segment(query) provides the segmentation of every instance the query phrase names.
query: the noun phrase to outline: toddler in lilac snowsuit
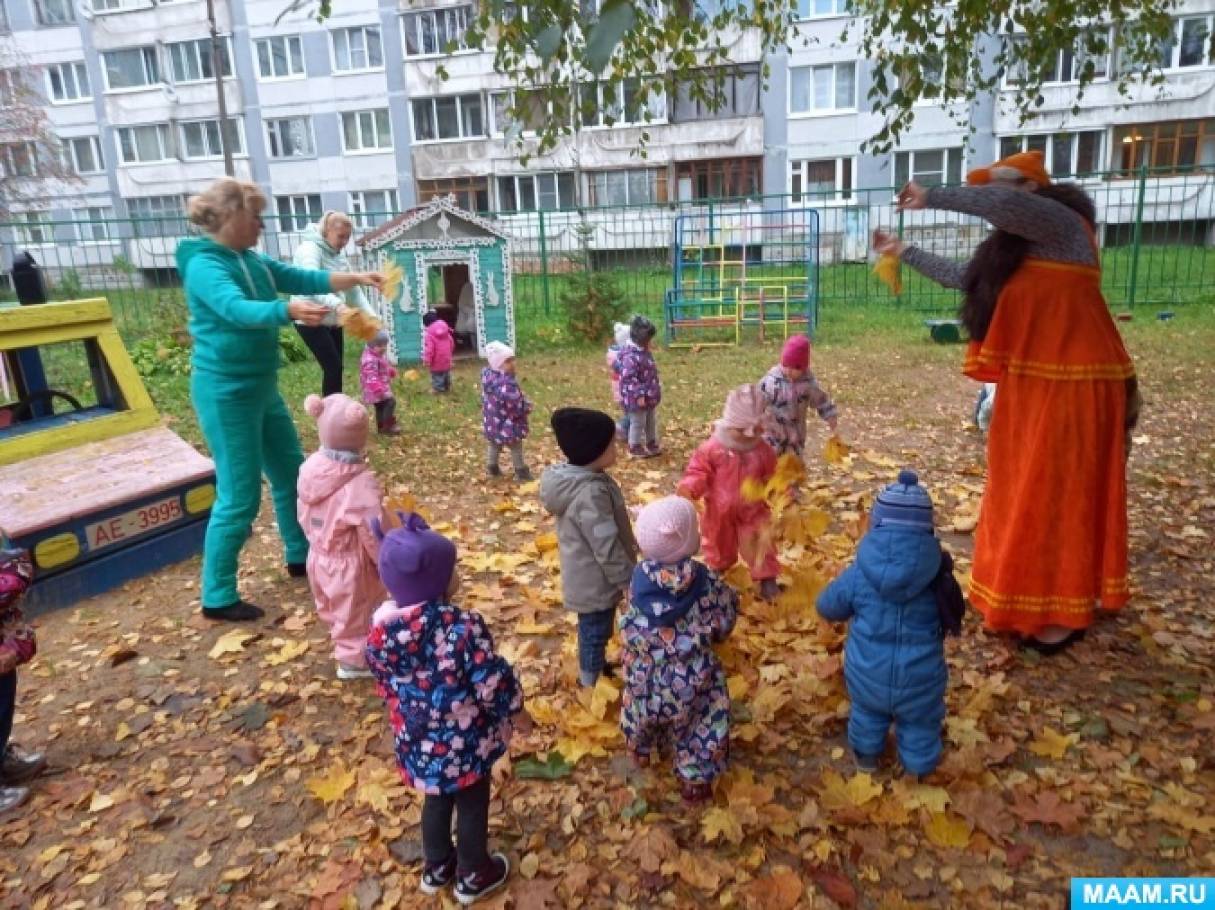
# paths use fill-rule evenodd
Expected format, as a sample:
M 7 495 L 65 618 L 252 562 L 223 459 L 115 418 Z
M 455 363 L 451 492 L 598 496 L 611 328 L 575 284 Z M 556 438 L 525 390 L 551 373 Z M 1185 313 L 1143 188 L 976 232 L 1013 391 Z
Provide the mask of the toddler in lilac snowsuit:
M 652 753 L 667 744 L 674 748 L 674 772 L 681 782 L 683 798 L 691 803 L 710 797 L 713 782 L 726 768 L 729 745 L 730 700 L 724 671 L 711 646 L 728 637 L 736 622 L 738 594 L 714 572 L 692 558 L 699 548 L 700 538 L 695 507 L 683 497 L 671 496 L 647 505 L 636 521 L 636 534 L 644 559 L 633 572 L 631 604 L 620 620 L 625 681 L 620 721 L 630 752 L 639 766 L 648 765 Z
M 523 441 L 529 433 L 528 416 L 532 409 L 532 404 L 520 389 L 515 374 L 515 355 L 513 349 L 503 343 L 495 341 L 487 344 L 485 350 L 489 366 L 482 371 L 482 397 L 483 431 L 487 441 L 487 473 L 492 477 L 501 476 L 500 455 L 503 447 L 510 450 L 516 481 L 531 481 L 532 475 L 523 458 Z
M 630 340 L 617 355 L 617 368 L 621 401 L 629 423 L 628 436 L 629 453 L 632 458 L 649 458 L 662 454 L 658 439 L 656 409 L 661 401 L 661 384 L 658 369 L 650 348 L 657 329 L 645 316 L 634 316 L 630 326 Z

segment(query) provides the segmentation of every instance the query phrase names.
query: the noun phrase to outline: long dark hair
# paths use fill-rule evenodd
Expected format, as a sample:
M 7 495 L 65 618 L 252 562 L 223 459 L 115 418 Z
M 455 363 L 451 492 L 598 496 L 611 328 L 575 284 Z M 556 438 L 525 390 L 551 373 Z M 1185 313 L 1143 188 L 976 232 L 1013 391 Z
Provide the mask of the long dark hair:
M 964 296 L 959 315 L 970 337 L 981 342 L 986 335 L 993 317 L 1000 292 L 1025 259 L 1032 241 L 998 228 L 977 249 L 964 274 L 962 281 Z M 1096 227 L 1096 210 L 1093 202 L 1083 189 L 1074 184 L 1052 184 L 1037 189 L 1037 195 L 1059 202 L 1081 215 L 1092 228 Z

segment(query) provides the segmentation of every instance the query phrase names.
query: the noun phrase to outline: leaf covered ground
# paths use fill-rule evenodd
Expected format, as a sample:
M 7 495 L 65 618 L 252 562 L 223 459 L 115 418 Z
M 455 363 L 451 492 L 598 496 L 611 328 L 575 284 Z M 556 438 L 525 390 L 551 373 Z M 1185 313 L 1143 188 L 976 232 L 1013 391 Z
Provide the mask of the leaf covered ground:
M 424 396 L 424 377 L 402 383 L 403 438 L 375 444 L 373 460 L 393 498 L 417 505 L 460 544 L 465 606 L 481 610 L 521 675 L 536 727 L 496 769 L 491 834 L 518 871 L 493 906 L 534 910 L 571 907 L 1063 907 L 1071 875 L 1194 875 L 1215 868 L 1215 708 L 1212 545 L 1215 510 L 1215 409 L 1210 396 L 1215 319 L 1189 310 L 1173 323 L 1134 323 L 1127 332 L 1148 401 L 1131 464 L 1131 552 L 1136 599 L 1065 656 L 1038 660 L 981 631 L 971 614 L 962 638 L 947 642 L 950 676 L 945 764 L 923 784 L 901 777 L 891 759 L 876 775 L 856 775 L 845 749 L 840 630 L 816 619 L 813 596 L 850 558 L 871 494 L 906 464 L 916 468 L 936 500 L 938 528 L 965 576 L 983 478 L 983 441 L 968 425 L 975 387 L 957 373 L 961 350 L 930 345 L 917 329 L 877 327 L 817 347 L 816 372 L 841 405 L 850 456 L 838 463 L 812 458 L 804 501 L 781 519 L 787 591 L 774 606 L 747 599 L 737 630 L 721 651 L 734 703 L 732 766 L 706 807 L 684 808 L 667 767 L 636 772 L 625 758 L 616 722 L 619 692 L 607 682 L 587 693 L 575 689 L 574 625 L 561 609 L 552 528 L 531 487 L 483 479 L 474 364 L 458 366 L 451 400 Z M 284 574 L 267 508 L 242 563 L 244 593 L 269 609 L 261 625 L 216 627 L 197 615 L 197 561 L 188 562 L 72 609 L 40 618 L 40 657 L 22 672 L 15 740 L 47 749 L 52 765 L 25 808 L 0 822 L 0 904 L 7 907 L 260 907 L 368 908 L 429 905 L 417 892 L 419 799 L 398 781 L 382 706 L 369 683 L 339 683 L 306 587 Z M 660 354 L 666 397 L 661 412 L 667 456 L 614 470 L 631 504 L 669 493 L 730 385 L 762 376 L 776 349 L 753 347 Z M 522 384 L 538 403 L 528 457 L 536 467 L 557 459 L 544 416 L 559 403 L 609 404 L 601 353 L 521 357 Z M 318 381 L 310 364 L 283 375 L 292 393 Z M 180 431 L 196 437 L 187 411 L 161 400 Z M 810 445 L 820 452 L 826 436 L 819 424 Z

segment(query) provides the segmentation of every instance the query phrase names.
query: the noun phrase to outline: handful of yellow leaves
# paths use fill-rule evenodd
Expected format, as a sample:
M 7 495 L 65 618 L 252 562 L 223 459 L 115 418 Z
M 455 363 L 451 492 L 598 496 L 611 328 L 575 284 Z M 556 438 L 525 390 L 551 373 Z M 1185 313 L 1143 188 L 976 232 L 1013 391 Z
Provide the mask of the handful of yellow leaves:
M 884 253 L 879 258 L 873 270 L 875 275 L 890 289 L 891 293 L 897 296 L 901 293 L 902 289 L 900 270 L 900 260 L 896 255 L 889 253 Z
M 382 295 L 386 303 L 390 305 L 394 303 L 400 291 L 404 275 L 401 266 L 394 261 L 389 261 L 382 270 L 385 279 L 382 288 Z
M 368 314 L 360 308 L 354 307 L 348 307 L 341 316 L 339 321 L 343 329 L 365 342 L 369 342 L 382 329 L 382 323 L 376 318 Z

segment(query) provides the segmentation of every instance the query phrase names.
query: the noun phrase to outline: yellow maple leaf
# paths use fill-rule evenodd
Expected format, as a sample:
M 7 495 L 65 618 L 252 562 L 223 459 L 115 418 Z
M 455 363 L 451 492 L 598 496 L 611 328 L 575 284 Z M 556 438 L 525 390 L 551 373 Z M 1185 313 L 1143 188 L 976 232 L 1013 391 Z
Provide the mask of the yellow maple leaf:
M 383 328 L 380 320 L 370 315 L 360 308 L 356 307 L 348 307 L 343 312 L 339 319 L 340 324 L 345 331 L 365 342 L 369 341 Z
M 824 456 L 825 461 L 831 464 L 841 464 L 850 453 L 850 448 L 842 440 L 838 435 L 833 435 L 828 440 L 825 446 L 824 452 Z
M 408 369 L 402 375 L 402 380 L 409 382 L 416 382 L 420 377 L 419 371 L 414 369 Z
M 728 808 L 714 806 L 706 811 L 701 818 L 702 835 L 706 843 L 712 843 L 722 838 L 733 844 L 740 844 L 744 835 L 743 829 L 733 811 Z
M 906 785 L 900 781 L 894 785 L 893 790 L 904 806 L 910 810 L 925 808 L 934 813 L 943 813 L 950 800 L 949 792 L 941 787 L 922 785 Z
M 584 737 L 559 737 L 554 748 L 571 765 L 575 765 L 584 757 L 589 755 L 593 757 L 607 757 L 607 752 L 601 744 Z
M 1040 756 L 1058 760 L 1063 758 L 1067 750 L 1079 740 L 1078 734 L 1062 735 L 1047 725 L 1040 736 L 1031 742 L 1029 747 L 1031 752 Z
M 900 259 L 892 253 L 884 253 L 877 260 L 873 272 L 889 289 L 896 296 L 902 293 L 902 286 L 900 270 Z
M 590 711 L 597 719 L 604 720 L 609 706 L 620 698 L 620 692 L 607 677 L 600 676 L 595 685 L 592 693 Z
M 380 812 L 386 812 L 389 805 L 388 794 L 378 780 L 370 780 L 359 786 L 356 795 L 357 802 L 368 805 Z
M 859 808 L 881 795 L 883 791 L 883 786 L 875 782 L 869 774 L 862 773 L 854 775 L 846 783 L 839 773 L 828 768 L 822 775 L 823 787 L 820 792 L 823 804 L 827 809 Z
M 727 681 L 730 699 L 737 701 L 742 699 L 747 693 L 750 687 L 746 679 L 740 673 L 729 677 Z
M 246 643 L 259 637 L 257 634 L 240 629 L 232 629 L 219 637 L 209 652 L 208 656 L 213 659 L 218 659 L 227 654 L 239 653 L 243 650 Z
M 1199 834 L 1208 835 L 1215 832 L 1215 815 L 1208 814 L 1200 815 L 1196 812 L 1171 802 L 1157 802 L 1148 807 L 1148 815 L 1178 827 L 1192 831 Z
M 930 814 L 929 820 L 924 827 L 925 832 L 931 842 L 941 847 L 964 848 L 968 845 L 971 836 L 972 826 L 967 820 L 947 812 L 935 812 Z
M 309 778 L 306 785 L 308 790 L 315 796 L 327 805 L 341 798 L 355 782 L 355 775 L 339 762 L 334 764 L 325 776 Z
M 384 279 L 381 293 L 386 303 L 391 304 L 395 303 L 400 291 L 404 276 L 403 268 L 395 261 L 389 260 L 381 270 Z
M 309 647 L 309 643 L 303 640 L 285 642 L 278 652 L 267 656 L 266 660 L 268 665 L 273 666 L 277 666 L 297 658 L 306 652 Z
M 558 549 L 558 542 L 557 535 L 552 532 L 547 532 L 536 537 L 534 542 L 537 549 L 540 553 L 546 553 Z

